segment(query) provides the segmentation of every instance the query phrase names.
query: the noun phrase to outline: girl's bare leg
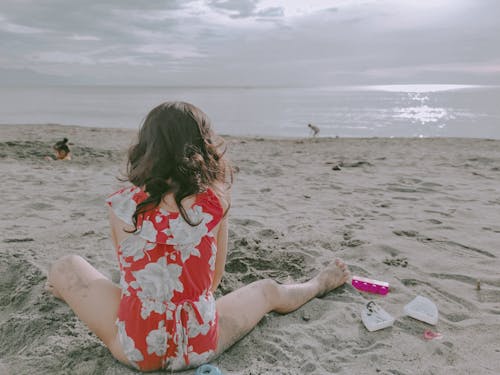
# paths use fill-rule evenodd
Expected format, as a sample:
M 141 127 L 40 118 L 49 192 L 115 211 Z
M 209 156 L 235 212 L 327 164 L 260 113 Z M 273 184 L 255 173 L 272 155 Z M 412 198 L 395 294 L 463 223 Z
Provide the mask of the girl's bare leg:
M 54 296 L 65 301 L 82 321 L 87 325 L 89 329 L 97 335 L 109 349 L 115 358 L 124 363 L 130 365 L 123 351 L 119 340 L 115 323 L 121 296 L 121 292 L 119 288 L 81 257 L 74 255 L 68 255 L 56 261 L 50 268 L 46 290 L 53 292 Z
M 253 329 L 266 313 L 273 311 L 284 314 L 294 311 L 307 302 L 317 296 L 323 295 L 345 283 L 350 275 L 346 265 L 341 260 L 337 259 L 326 267 L 314 278 L 304 283 L 285 285 L 281 285 L 270 279 L 260 280 L 241 288 L 226 295 L 217 300 L 217 309 L 219 316 L 219 338 L 217 354 L 220 354 Z

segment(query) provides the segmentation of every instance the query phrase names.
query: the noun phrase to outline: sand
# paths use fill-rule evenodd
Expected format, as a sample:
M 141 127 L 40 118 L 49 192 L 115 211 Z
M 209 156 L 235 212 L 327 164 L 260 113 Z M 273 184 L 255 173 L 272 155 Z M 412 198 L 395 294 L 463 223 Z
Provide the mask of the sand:
M 225 374 L 499 374 L 500 361 L 500 141 L 465 139 L 272 139 L 228 137 L 227 142 L 234 166 L 238 169 L 233 188 L 228 261 L 219 296 L 257 279 L 272 277 L 284 282 L 307 279 L 332 258 L 343 257 L 354 274 L 390 282 L 390 293 L 385 296 L 362 293 L 348 285 L 312 301 L 289 315 L 268 314 L 250 334 L 214 362 Z M 35 126 L 0 126 L 1 201 L 0 280 L 0 374 L 132 374 L 136 372 L 117 363 L 97 338 L 77 319 L 67 305 L 44 292 L 43 287 L 50 264 L 64 254 L 80 254 L 116 282 L 118 278 L 117 265 L 108 230 L 105 197 L 122 185 L 116 178 L 123 171 L 125 151 L 135 137 L 135 131 L 39 125 Z M 418 295 L 429 297 L 439 307 L 439 323 L 434 327 L 403 315 L 403 306 Z M 360 310 L 372 299 L 397 319 L 393 327 L 369 333 L 361 323 Z M 72 162 L 45 162 L 53 143 L 64 136 L 74 143 Z M 444 335 L 440 340 L 425 340 L 422 335 L 427 328 Z

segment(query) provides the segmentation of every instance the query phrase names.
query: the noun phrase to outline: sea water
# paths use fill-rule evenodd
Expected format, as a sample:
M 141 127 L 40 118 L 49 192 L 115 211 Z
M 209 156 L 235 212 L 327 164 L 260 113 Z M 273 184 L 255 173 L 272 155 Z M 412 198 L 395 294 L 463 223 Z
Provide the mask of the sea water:
M 304 137 L 309 135 L 309 122 L 320 128 L 320 136 L 341 137 L 467 137 L 500 139 L 500 86 L 450 85 L 393 85 L 388 86 L 310 87 L 306 88 L 286 87 L 120 87 L 96 86 L 0 87 L 0 124 L 36 124 L 53 123 L 69 125 L 128 128 L 137 129 L 150 109 L 163 101 L 178 100 L 188 101 L 198 106 L 208 114 L 217 132 L 221 134 L 290 137 Z

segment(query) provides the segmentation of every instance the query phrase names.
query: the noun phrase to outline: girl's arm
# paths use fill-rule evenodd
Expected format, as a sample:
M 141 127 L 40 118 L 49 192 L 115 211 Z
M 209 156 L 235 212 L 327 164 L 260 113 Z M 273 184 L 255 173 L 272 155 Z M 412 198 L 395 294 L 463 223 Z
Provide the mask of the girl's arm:
M 227 211 L 230 207 L 231 197 L 230 190 L 225 188 L 223 184 L 218 184 L 214 186 L 214 190 L 218 196 L 224 212 L 224 216 L 219 224 L 217 231 L 216 240 L 217 250 L 216 254 L 214 278 L 212 284 L 211 291 L 214 292 L 218 287 L 222 279 L 224 272 L 227 254 L 228 244 L 228 215 Z
M 215 272 L 211 290 L 214 293 L 221 281 L 223 276 L 226 261 L 228 242 L 228 220 L 226 215 L 222 220 L 219 226 L 217 236 L 217 250 L 215 264 Z
M 116 230 L 116 226 L 119 221 L 112 209 L 109 206 L 108 210 L 109 216 L 110 229 L 112 242 L 116 251 L 118 251 L 119 245 L 119 241 L 117 237 Z
M 116 251 L 118 252 L 120 243 L 126 238 L 131 235 L 129 231 L 134 231 L 134 226 L 129 225 L 120 219 L 115 213 L 111 207 L 108 207 L 110 228 L 111 234 L 111 239 Z

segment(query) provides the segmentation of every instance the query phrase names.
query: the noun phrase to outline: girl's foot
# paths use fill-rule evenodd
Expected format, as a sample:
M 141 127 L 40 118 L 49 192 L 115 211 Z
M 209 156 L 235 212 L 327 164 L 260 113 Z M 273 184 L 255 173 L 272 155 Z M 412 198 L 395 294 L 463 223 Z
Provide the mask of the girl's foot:
M 317 296 L 319 297 L 323 296 L 332 290 L 344 284 L 350 277 L 350 273 L 346 264 L 340 259 L 336 259 L 324 268 L 313 280 L 318 283 L 319 294 L 318 292 Z

